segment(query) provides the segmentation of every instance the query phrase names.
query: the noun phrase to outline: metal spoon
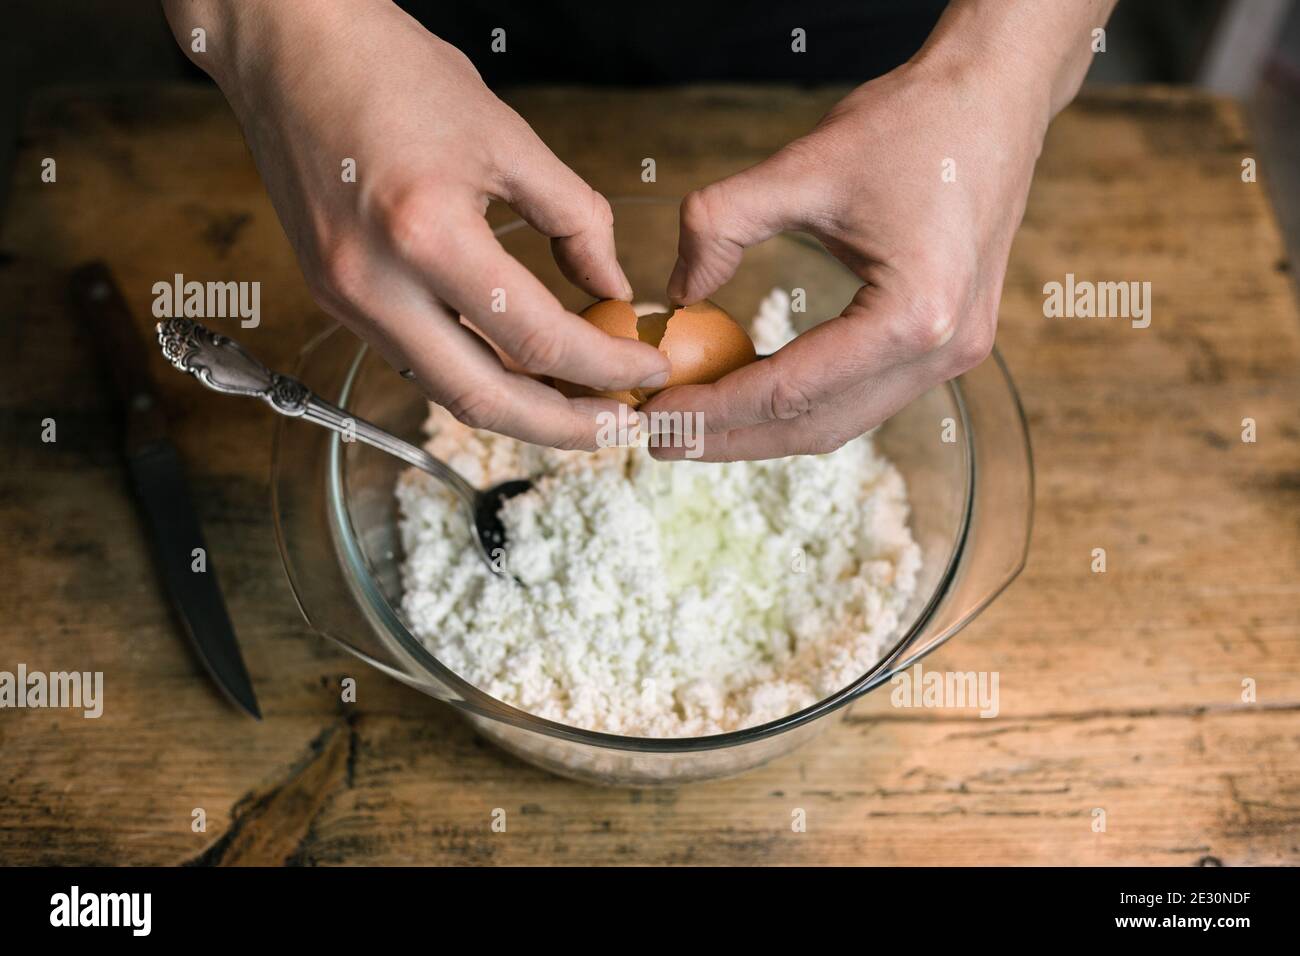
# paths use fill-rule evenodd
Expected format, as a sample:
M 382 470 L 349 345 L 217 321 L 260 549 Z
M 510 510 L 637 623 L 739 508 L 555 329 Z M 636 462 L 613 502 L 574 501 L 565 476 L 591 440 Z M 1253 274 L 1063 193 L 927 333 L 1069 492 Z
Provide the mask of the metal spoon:
M 295 378 L 271 371 L 234 341 L 186 318 L 173 318 L 157 324 L 157 335 L 163 354 L 177 369 L 189 373 L 213 391 L 262 398 L 277 412 L 288 417 L 301 418 L 337 432 L 347 440 L 358 439 L 436 477 L 459 497 L 469 520 L 478 552 L 493 573 L 505 574 L 506 533 L 498 515 L 504 501 L 530 490 L 532 482 L 525 479 L 504 481 L 484 491 L 478 490 L 450 466 L 418 448 L 320 398 Z

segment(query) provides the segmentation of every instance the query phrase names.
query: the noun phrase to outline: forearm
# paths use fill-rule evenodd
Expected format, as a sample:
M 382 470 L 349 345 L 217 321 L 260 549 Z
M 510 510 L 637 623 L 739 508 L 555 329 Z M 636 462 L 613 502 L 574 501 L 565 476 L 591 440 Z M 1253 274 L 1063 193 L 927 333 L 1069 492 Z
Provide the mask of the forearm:
M 977 66 L 1001 88 L 1013 93 L 1025 107 L 1040 111 L 1042 128 L 1075 97 L 1092 60 L 1093 30 L 1104 26 L 1117 0 L 1069 0 L 1065 2 L 1021 2 L 1017 0 L 952 0 L 914 62 L 961 71 Z

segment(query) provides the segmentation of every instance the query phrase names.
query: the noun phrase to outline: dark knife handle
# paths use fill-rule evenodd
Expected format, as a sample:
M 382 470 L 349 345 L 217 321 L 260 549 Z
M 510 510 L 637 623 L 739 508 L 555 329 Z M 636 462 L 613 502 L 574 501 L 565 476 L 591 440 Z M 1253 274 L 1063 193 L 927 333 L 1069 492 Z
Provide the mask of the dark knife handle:
M 102 353 L 125 416 L 126 448 L 129 455 L 165 439 L 166 422 L 148 370 L 151 350 L 146 340 L 135 327 L 131 314 L 106 265 L 101 262 L 93 262 L 77 268 L 72 277 L 72 289 L 76 304 L 93 334 Z

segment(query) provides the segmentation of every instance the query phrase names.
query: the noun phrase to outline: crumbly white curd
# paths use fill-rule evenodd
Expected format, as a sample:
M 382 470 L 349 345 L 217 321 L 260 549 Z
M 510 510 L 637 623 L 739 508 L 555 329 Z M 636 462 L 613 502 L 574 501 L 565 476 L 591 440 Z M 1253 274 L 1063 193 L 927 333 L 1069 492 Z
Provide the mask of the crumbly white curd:
M 865 435 L 826 455 L 734 463 L 658 462 L 642 447 L 607 448 L 591 453 L 547 449 L 466 427 L 432 405 L 426 447 L 481 488 L 524 475 L 534 478 L 534 489 L 507 502 L 501 516 L 508 535 L 508 568 L 525 586 L 491 572 L 476 554 L 462 507 L 434 478 L 412 468 L 397 485 L 405 556 L 403 612 L 414 634 L 447 666 L 481 690 L 535 715 L 586 729 L 633 736 L 670 737 L 707 735 L 758 725 L 803 709 L 860 677 L 883 655 L 915 590 L 922 555 L 907 526 L 908 506 L 903 479 Z M 792 335 L 787 298 L 774 291 L 752 325 L 759 352 L 772 351 Z

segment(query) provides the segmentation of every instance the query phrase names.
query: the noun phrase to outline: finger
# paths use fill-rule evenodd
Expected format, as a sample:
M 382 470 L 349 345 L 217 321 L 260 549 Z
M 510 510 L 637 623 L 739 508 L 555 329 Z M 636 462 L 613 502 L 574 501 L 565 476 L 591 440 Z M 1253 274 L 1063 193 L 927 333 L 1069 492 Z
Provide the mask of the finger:
M 654 458 L 664 461 L 728 462 L 744 460 L 762 460 L 813 453 L 813 443 L 807 421 L 802 418 L 793 421 L 773 422 L 727 432 L 704 435 L 694 443 L 678 441 L 665 445 L 650 445 L 650 453 Z
M 609 399 L 591 398 L 567 399 L 556 390 L 528 376 L 501 370 L 497 376 L 470 384 L 469 388 L 429 377 L 442 373 L 424 368 L 418 362 L 413 365 L 418 380 L 427 395 L 468 427 L 496 432 L 532 444 L 568 450 L 595 451 L 599 446 L 598 437 L 611 421 L 617 421 L 618 403 Z M 449 397 L 440 400 L 440 393 Z
M 455 313 L 438 303 L 429 301 L 416 305 L 408 298 L 399 303 L 385 302 L 384 315 L 354 316 L 347 322 L 395 368 L 411 370 L 415 381 L 424 394 L 469 427 L 485 429 L 539 445 L 570 449 L 595 450 L 602 423 L 601 414 L 617 413 L 617 403 L 594 399 L 568 400 L 557 391 L 523 374 L 506 371 L 490 344 L 461 324 Z
M 854 386 L 877 378 L 889 369 L 914 357 L 906 330 L 911 324 L 876 286 L 864 286 L 841 316 L 815 326 L 769 357 L 736 370 L 712 385 L 679 386 L 655 395 L 643 409 L 646 413 L 663 412 L 700 413 L 706 433 L 719 433 L 768 422 L 795 419 Z
M 785 229 L 797 228 L 815 207 L 817 197 L 799 173 L 792 154 L 784 151 L 755 166 L 686 195 L 681 207 L 678 257 L 668 283 L 667 295 L 674 304 L 689 304 L 708 297 L 734 275 L 744 249 L 765 240 Z
M 501 197 L 535 229 L 552 239 L 552 249 L 557 263 L 566 277 L 591 295 L 600 298 L 631 299 L 632 287 L 617 260 L 613 230 L 613 213 L 608 201 L 561 161 L 529 129 L 523 152 L 513 173 L 505 182 Z
M 881 424 L 926 390 L 978 365 L 992 350 L 992 330 L 952 338 L 942 346 L 894 364 L 887 363 L 878 372 L 851 383 L 838 394 L 818 400 L 807 412 L 792 418 L 766 421 L 711 434 L 703 421 L 698 424 L 705 431 L 689 446 L 680 440 L 652 449 L 654 457 L 667 460 L 686 458 L 705 461 L 759 460 L 798 454 L 824 454 L 839 448 L 843 443 Z M 651 433 L 655 431 L 655 410 L 647 404 L 642 410 L 648 415 Z
M 667 359 L 657 349 L 635 340 L 610 336 L 563 308 L 545 286 L 502 248 L 484 219 L 469 209 L 427 205 L 420 199 L 388 225 L 398 255 L 420 272 L 435 297 L 457 310 L 526 370 L 605 390 L 662 385 L 669 371 Z
M 663 447 L 651 447 L 651 455 L 662 460 L 694 460 L 712 462 L 771 459 L 793 455 L 829 453 L 884 421 L 932 384 L 923 368 L 907 366 L 892 370 L 876 381 L 851 389 L 798 418 L 767 422 L 720 433 L 706 434 L 689 446 L 683 439 Z

